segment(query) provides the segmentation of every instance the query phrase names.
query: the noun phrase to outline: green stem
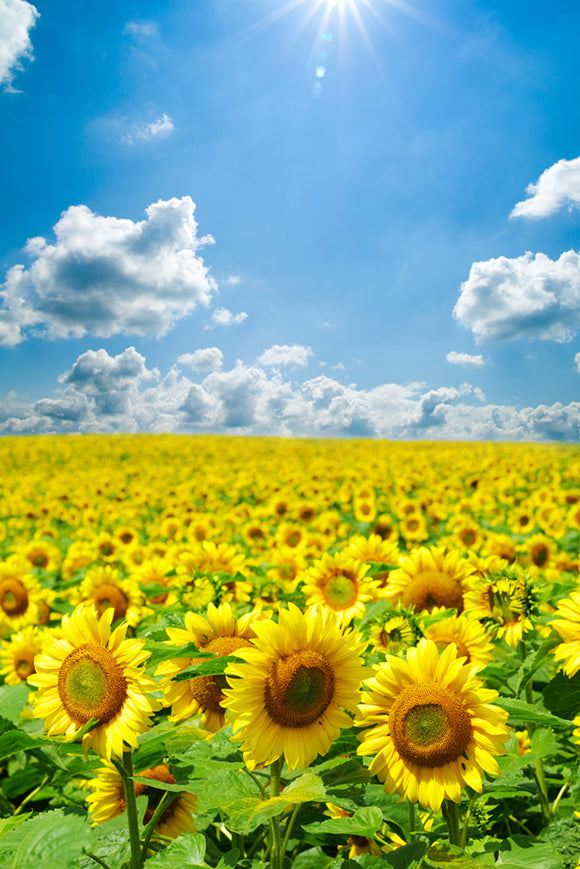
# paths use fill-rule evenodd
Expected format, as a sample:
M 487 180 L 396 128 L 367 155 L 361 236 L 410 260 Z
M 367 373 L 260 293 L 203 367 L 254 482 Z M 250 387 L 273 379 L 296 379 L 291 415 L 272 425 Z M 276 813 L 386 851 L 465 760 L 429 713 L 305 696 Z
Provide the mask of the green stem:
M 445 799 L 442 805 L 442 810 L 445 821 L 447 825 L 450 844 L 460 846 L 459 817 L 457 804 L 449 799 Z
M 119 772 L 123 783 L 125 794 L 127 817 L 131 850 L 131 869 L 142 869 L 143 863 L 141 855 L 141 848 L 135 789 L 133 779 L 133 768 L 132 749 L 123 750 L 123 758 L 121 762 L 113 758 L 114 764 Z
M 460 842 L 460 847 L 465 850 L 467 842 L 467 838 L 468 828 L 473 806 L 474 800 L 472 797 L 469 801 L 462 827 Z
M 265 789 L 255 774 L 244 766 L 243 770 L 254 782 L 260 791 L 261 794 L 264 801 L 268 798 Z
M 18 815 L 22 810 L 43 788 L 48 781 L 50 776 L 45 775 L 42 780 L 40 784 L 27 795 L 13 813 L 13 815 Z
M 271 840 L 270 863 L 271 869 L 282 869 L 283 853 L 282 853 L 280 829 L 280 815 L 273 817 L 270 821 Z M 281 772 L 284 760 L 283 755 L 280 758 L 272 763 L 270 769 L 271 774 L 270 781 L 270 795 L 272 799 L 280 795 L 280 788 Z
M 178 793 L 172 793 L 165 791 L 150 820 L 147 824 L 143 832 L 143 842 L 141 850 L 141 859 L 143 864 L 147 858 L 150 840 L 160 819 L 171 802 L 178 797 Z
M 302 803 L 297 803 L 294 808 L 287 825 L 284 838 L 282 845 L 282 861 L 283 861 L 291 834 L 298 812 L 302 805 Z
M 553 818 L 555 815 L 558 807 L 561 800 L 569 785 L 569 782 L 566 782 L 561 788 L 553 804 L 551 811 Z
M 550 806 L 543 764 L 541 758 L 536 758 L 534 766 L 534 775 L 536 779 L 543 817 L 547 825 L 553 820 L 553 815 Z M 533 688 L 533 683 L 531 677 L 526 684 L 525 688 L 526 702 L 531 705 L 534 705 Z M 524 662 L 527 655 L 525 643 L 522 639 L 519 644 L 520 659 Z M 535 724 L 527 723 L 527 728 L 530 735 L 533 735 L 535 729 Z
M 88 857 L 94 861 L 104 869 L 110 869 L 110 868 L 107 863 L 105 863 L 102 859 L 95 855 L 91 853 L 87 852 L 85 852 Z
M 415 803 L 409 800 L 408 806 L 409 820 L 409 824 L 410 838 L 413 836 L 416 830 L 416 822 Z

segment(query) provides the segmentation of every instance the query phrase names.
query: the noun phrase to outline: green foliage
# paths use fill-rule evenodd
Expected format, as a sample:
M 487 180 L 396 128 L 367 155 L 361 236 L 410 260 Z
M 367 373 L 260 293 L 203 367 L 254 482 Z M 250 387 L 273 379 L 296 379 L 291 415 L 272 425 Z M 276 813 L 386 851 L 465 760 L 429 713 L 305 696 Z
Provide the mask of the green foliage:
M 563 719 L 573 719 L 580 710 L 580 673 L 576 674 L 571 678 L 559 671 L 554 677 L 546 686 L 542 693 L 544 704 L 553 714 L 557 715 Z

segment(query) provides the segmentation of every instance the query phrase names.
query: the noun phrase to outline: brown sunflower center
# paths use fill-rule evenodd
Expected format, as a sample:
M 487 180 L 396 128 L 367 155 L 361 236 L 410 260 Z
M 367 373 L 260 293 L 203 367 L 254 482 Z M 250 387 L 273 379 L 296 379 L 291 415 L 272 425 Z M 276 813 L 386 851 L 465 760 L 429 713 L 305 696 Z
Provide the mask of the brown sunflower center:
M 228 687 L 227 681 L 223 675 L 218 674 L 214 675 L 194 677 L 189 683 L 191 693 L 203 709 L 208 709 L 215 712 L 223 711 L 221 704 L 224 698 L 223 689 Z M 237 636 L 215 637 L 204 645 L 203 649 L 219 656 L 225 656 L 242 647 L 252 646 L 251 642 L 245 638 Z M 191 664 L 198 663 L 207 659 L 192 659 Z
M 147 806 L 144 817 L 144 823 L 147 824 L 151 819 L 165 792 L 165 791 L 150 785 L 135 781 L 135 792 L 137 797 L 143 795 L 147 795 Z M 145 770 L 137 774 L 136 778 L 141 776 L 149 779 L 153 779 L 168 784 L 175 784 L 176 781 L 174 777 L 169 771 L 168 765 L 159 765 Z M 159 823 L 167 820 L 173 814 L 175 807 L 171 803 L 160 818 Z
M 472 737 L 472 729 L 470 716 L 460 697 L 450 689 L 433 683 L 419 683 L 408 687 L 399 694 L 393 704 L 389 717 L 389 728 L 391 737 L 398 752 L 406 761 L 429 768 L 442 766 L 459 758 L 465 751 Z
M 6 615 L 11 616 L 16 616 L 21 615 L 27 611 L 29 603 L 29 599 L 27 591 L 23 584 L 15 578 L 6 578 L 0 584 L 0 606 Z
M 442 571 L 434 570 L 424 570 L 413 577 L 404 592 L 402 601 L 404 605 L 409 607 L 413 606 L 418 610 L 432 610 L 436 607 L 456 608 L 459 614 L 463 609 L 463 595 L 460 583 L 452 577 Z
M 358 593 L 358 582 L 354 577 L 345 572 L 332 576 L 326 583 L 324 587 L 324 595 L 329 605 L 336 610 L 344 610 L 351 606 L 356 602 Z
M 61 700 L 71 718 L 80 724 L 84 724 L 91 718 L 96 718 L 102 723 L 107 723 L 120 712 L 127 696 L 127 683 L 121 668 L 110 651 L 106 648 L 93 643 L 87 643 L 74 649 L 64 660 L 59 673 L 58 689 Z
M 267 711 L 274 722 L 283 727 L 298 728 L 309 726 L 323 714 L 333 698 L 335 689 L 335 678 L 333 670 L 326 657 L 316 650 L 304 649 L 295 652 L 277 660 L 274 664 L 265 686 L 264 700 Z
M 114 608 L 113 623 L 125 616 L 129 605 L 128 599 L 124 593 L 118 586 L 108 583 L 102 583 L 96 590 L 93 597 L 93 601 L 100 617 L 109 608 Z

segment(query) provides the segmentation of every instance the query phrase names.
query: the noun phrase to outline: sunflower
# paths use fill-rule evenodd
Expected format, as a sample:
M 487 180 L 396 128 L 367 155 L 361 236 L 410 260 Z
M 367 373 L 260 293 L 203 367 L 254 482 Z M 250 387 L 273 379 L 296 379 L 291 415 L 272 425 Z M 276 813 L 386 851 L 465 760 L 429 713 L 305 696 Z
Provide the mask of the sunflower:
M 320 605 L 337 613 L 345 623 L 352 619 L 361 617 L 365 611 L 365 603 L 373 599 L 376 594 L 377 583 L 367 575 L 368 567 L 346 551 L 331 554 L 326 553 L 308 570 L 303 588 L 307 606 Z
M 457 551 L 448 551 L 440 547 L 421 547 L 400 558 L 399 568 L 391 573 L 384 597 L 393 603 L 400 603 L 406 607 L 414 607 L 417 611 L 426 610 L 430 611 L 437 607 L 454 608 L 461 614 L 464 606 L 464 594 L 469 578 L 474 574 L 474 567 Z
M 386 614 L 378 624 L 372 626 L 370 632 L 371 642 L 376 650 L 384 654 L 400 654 L 406 651 L 410 646 L 415 646 L 423 634 L 419 621 L 411 609 L 406 611 L 392 611 Z
M 126 809 L 126 801 L 123 784 L 120 774 L 112 763 L 107 762 L 98 770 L 95 778 L 87 781 L 91 792 L 87 799 L 89 811 L 93 825 L 99 825 L 122 814 Z M 178 793 L 162 814 L 155 827 L 155 833 L 166 838 L 175 838 L 183 833 L 193 833 L 197 830 L 192 816 L 197 807 L 197 796 L 187 793 Z M 147 783 L 135 780 L 135 793 L 137 797 L 145 795 L 147 799 L 147 806 L 143 821 L 148 824 L 166 791 Z M 159 765 L 135 773 L 135 779 L 141 777 L 169 784 L 175 784 L 175 778 L 169 771 L 168 765 Z
M 5 636 L 11 632 L 32 624 L 38 624 L 41 617 L 41 604 L 44 592 L 41 586 L 34 576 L 29 572 L 30 568 L 28 562 L 18 555 L 12 555 L 4 562 L 0 563 L 0 634 Z
M 254 648 L 240 648 L 236 653 L 244 662 L 228 665 L 226 672 L 231 688 L 225 691 L 226 698 L 222 704 L 233 712 L 234 739 L 241 743 L 248 764 L 270 764 L 284 755 L 290 769 L 307 767 L 318 754 L 326 754 L 343 727 L 350 727 L 353 722 L 347 712 L 355 712 L 360 684 L 370 671 L 363 666 L 361 656 L 365 647 L 359 635 L 348 629 L 342 629 L 338 615 L 322 608 L 311 608 L 304 614 L 292 603 L 287 610 L 280 610 L 278 623 L 263 621 L 255 624 Z
M 435 642 L 440 650 L 444 650 L 452 642 L 457 648 L 458 657 L 465 657 L 468 664 L 483 666 L 493 659 L 492 651 L 493 646 L 486 628 L 477 620 L 461 615 L 454 615 L 436 622 L 425 628 L 425 636 Z
M 529 576 L 516 566 L 512 566 L 491 574 L 488 580 L 475 584 L 465 597 L 466 606 L 472 618 L 481 619 L 496 636 L 505 640 L 512 648 L 516 648 L 526 632 L 533 628 L 531 617 L 537 613 L 537 596 Z
M 499 775 L 500 770 L 495 757 L 507 753 L 504 744 L 508 739 L 507 713 L 490 703 L 498 696 L 496 691 L 486 689 L 476 675 L 477 669 L 457 658 L 456 645 L 450 644 L 441 655 L 434 641 L 423 638 L 417 647 L 408 649 L 406 660 L 391 656 L 377 668 L 375 677 L 365 683 L 371 691 L 364 698 L 356 724 L 371 728 L 362 734 L 358 754 L 374 756 L 369 770 L 383 782 L 386 793 L 400 795 L 437 813 L 444 799 L 460 802 L 462 790 L 466 785 L 481 793 L 483 772 Z
M 41 653 L 43 644 L 43 636 L 41 631 L 35 626 L 30 625 L 11 635 L 10 639 L 2 642 L 0 653 L 0 675 L 4 676 L 5 683 L 9 685 L 19 684 L 26 681 L 35 671 L 34 658 Z
M 554 657 L 556 661 L 563 662 L 562 667 L 564 673 L 569 677 L 574 676 L 580 669 L 580 590 L 571 592 L 570 597 L 560 601 L 554 615 L 555 617 L 551 624 L 563 641 L 554 651 Z
M 194 677 L 187 680 L 173 681 L 173 677 L 189 666 L 204 660 L 197 658 L 178 658 L 159 663 L 156 675 L 160 674 L 165 706 L 172 706 L 170 720 L 175 721 L 185 720 L 202 711 L 202 728 L 216 733 L 224 724 L 225 712 L 222 704 L 224 697 L 223 690 L 227 685 L 225 677 L 220 675 Z M 265 613 L 255 611 L 235 620 L 230 604 L 226 602 L 217 607 L 210 603 L 206 617 L 192 612 L 185 613 L 185 629 L 173 628 L 166 629 L 170 644 L 182 646 L 193 642 L 201 650 L 220 656 L 229 655 L 241 647 L 251 646 L 251 641 L 255 637 L 254 626 L 259 619 L 266 617 Z
M 48 571 L 54 571 L 59 567 L 61 560 L 61 553 L 59 547 L 52 542 L 42 539 L 35 539 L 19 547 L 17 551 L 28 563 L 30 569 L 37 568 Z
M 33 698 L 35 717 L 46 719 L 45 726 L 49 735 L 64 734 L 72 736 L 92 718 L 99 722 L 94 729 L 83 736 L 83 744 L 110 760 L 111 754 L 122 755 L 124 742 L 137 747 L 137 736 L 151 725 L 150 717 L 161 705 L 146 695 L 158 688 L 154 681 L 143 673 L 141 666 L 149 656 L 142 640 L 125 638 L 127 626 L 123 624 L 111 631 L 114 609 L 110 608 L 99 618 L 93 607 L 80 604 L 70 616 L 64 616 L 62 622 L 62 638 L 55 637 L 46 644 L 42 654 L 34 658 L 36 672 L 28 681 L 39 689 Z
M 130 579 L 122 579 L 119 571 L 106 564 L 87 571 L 85 578 L 81 584 L 78 593 L 81 601 L 92 603 L 100 616 L 108 609 L 112 607 L 114 611 L 114 622 L 124 618 L 133 628 L 139 623 L 142 613 L 143 596 L 137 583 Z
M 531 535 L 522 545 L 530 564 L 542 569 L 553 566 L 554 557 L 558 549 L 556 542 L 542 533 Z

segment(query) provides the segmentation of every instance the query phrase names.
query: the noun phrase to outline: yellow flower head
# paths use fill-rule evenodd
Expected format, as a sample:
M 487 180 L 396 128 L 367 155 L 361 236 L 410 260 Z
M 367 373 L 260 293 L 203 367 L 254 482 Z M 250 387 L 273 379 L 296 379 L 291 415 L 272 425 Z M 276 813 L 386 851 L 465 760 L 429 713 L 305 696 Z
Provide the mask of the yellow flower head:
M 411 552 L 410 555 L 401 557 L 398 569 L 390 574 L 388 585 L 383 596 L 393 604 L 400 603 L 406 607 L 414 607 L 416 611 L 426 610 L 430 611 L 438 607 L 455 608 L 460 614 L 464 606 L 464 594 L 468 581 L 474 570 L 471 564 L 457 551 L 447 552 L 444 548 L 436 547 L 430 548 L 422 547 Z
M 180 681 L 173 681 L 173 677 L 189 666 L 204 660 L 203 658 L 177 658 L 160 663 L 156 674 L 162 676 L 161 684 L 164 694 L 164 704 L 172 707 L 170 720 L 175 721 L 185 720 L 198 713 L 203 712 L 202 727 L 214 733 L 223 726 L 225 717 L 223 689 L 228 685 L 223 675 L 202 676 Z M 199 614 L 191 612 L 185 613 L 185 628 L 167 628 L 169 643 L 175 645 L 195 644 L 200 650 L 221 656 L 230 655 L 241 647 L 250 646 L 255 635 L 254 628 L 257 621 L 272 614 L 257 611 L 244 615 L 236 621 L 230 605 L 227 601 L 216 608 L 213 604 L 209 605 L 206 618 Z
M 311 608 L 304 614 L 292 603 L 287 610 L 280 610 L 278 623 L 263 621 L 254 626 L 256 637 L 253 648 L 240 648 L 235 654 L 243 659 L 241 663 L 228 665 L 226 673 L 231 688 L 225 691 L 226 698 L 223 703 L 233 714 L 234 739 L 241 742 L 247 764 L 269 764 L 284 755 L 290 769 L 307 767 L 318 754 L 326 754 L 343 727 L 350 727 L 353 723 L 347 712 L 354 712 L 361 682 L 369 672 L 363 665 L 361 658 L 365 645 L 354 631 L 341 629 L 339 618 L 333 613 L 322 608 Z
M 32 624 L 39 624 L 43 612 L 42 602 L 43 596 L 43 590 L 36 578 L 29 571 L 29 563 L 17 555 L 9 557 L 5 562 L 0 563 L 0 633 L 5 636 L 11 632 Z
M 361 705 L 357 725 L 369 728 L 362 734 L 358 754 L 374 756 L 369 770 L 383 782 L 386 793 L 400 795 L 437 813 L 444 799 L 460 802 L 462 790 L 466 785 L 481 793 L 483 772 L 499 775 L 500 770 L 495 757 L 506 753 L 504 746 L 510 735 L 506 725 L 507 713 L 490 703 L 498 694 L 484 687 L 476 675 L 477 669 L 457 657 L 456 647 L 451 643 L 441 656 L 435 643 L 425 638 L 417 646 L 408 650 L 406 660 L 391 656 L 377 668 L 375 677 L 365 683 L 369 689 Z
M 574 676 L 580 669 L 580 591 L 573 591 L 569 597 L 560 601 L 554 615 L 554 620 L 550 623 L 564 641 L 554 649 L 554 657 L 556 661 L 563 662 L 562 667 L 563 672 L 569 677 Z
M 137 583 L 130 579 L 122 579 L 119 571 L 106 564 L 87 571 L 85 578 L 79 587 L 78 596 L 81 602 L 91 603 L 95 608 L 99 616 L 112 607 L 114 611 L 113 622 L 124 619 L 133 627 L 139 624 L 142 611 L 143 597 Z
M 34 658 L 41 653 L 43 644 L 43 633 L 35 626 L 30 625 L 11 635 L 9 640 L 2 642 L 0 654 L 0 673 L 3 677 L 6 684 L 12 685 L 24 682 L 35 672 Z
M 457 616 L 451 616 L 437 621 L 425 628 L 425 636 L 435 642 L 442 652 L 450 643 L 454 643 L 457 648 L 457 656 L 466 658 L 466 664 L 484 665 L 493 659 L 493 644 L 485 627 L 473 618 L 469 618 L 463 615 Z
M 529 576 L 516 566 L 512 566 L 491 574 L 488 581 L 483 581 L 475 584 L 465 597 L 466 607 L 473 619 L 481 619 L 497 637 L 504 639 L 512 648 L 516 648 L 526 632 L 532 629 L 531 616 L 537 612 L 536 595 Z
M 114 609 L 110 608 L 99 618 L 93 607 L 81 604 L 70 616 L 64 616 L 62 622 L 62 637 L 54 636 L 34 660 L 36 671 L 27 681 L 39 689 L 33 698 L 35 718 L 45 718 L 45 727 L 50 735 L 65 734 L 71 737 L 93 718 L 98 724 L 82 738 L 86 747 L 92 746 L 98 754 L 110 760 L 111 754 L 122 756 L 124 743 L 137 747 L 137 736 L 149 728 L 153 712 L 160 708 L 160 703 L 146 695 L 158 689 L 156 683 L 143 673 L 141 666 L 150 654 L 143 649 L 143 640 L 126 638 L 127 626 L 123 624 L 111 631 Z
M 307 606 L 315 606 L 320 605 L 338 614 L 344 623 L 364 615 L 366 603 L 375 597 L 377 583 L 367 576 L 368 566 L 352 556 L 347 550 L 332 554 L 324 553 L 321 559 L 313 564 L 306 574 L 303 590 Z

